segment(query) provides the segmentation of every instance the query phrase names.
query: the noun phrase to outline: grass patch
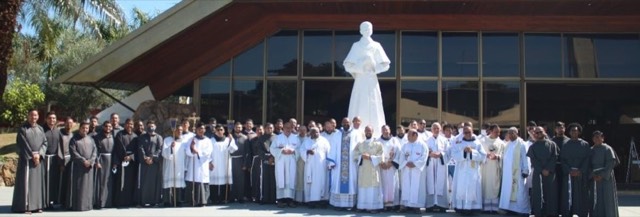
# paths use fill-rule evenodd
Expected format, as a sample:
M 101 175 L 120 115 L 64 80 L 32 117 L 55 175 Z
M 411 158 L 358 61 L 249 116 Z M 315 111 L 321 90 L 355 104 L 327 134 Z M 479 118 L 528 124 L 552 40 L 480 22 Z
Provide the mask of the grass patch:
M 5 134 L 0 134 L 0 161 L 4 162 L 6 158 L 14 158 L 18 156 L 17 152 L 18 150 L 16 143 L 16 133 L 3 133 Z

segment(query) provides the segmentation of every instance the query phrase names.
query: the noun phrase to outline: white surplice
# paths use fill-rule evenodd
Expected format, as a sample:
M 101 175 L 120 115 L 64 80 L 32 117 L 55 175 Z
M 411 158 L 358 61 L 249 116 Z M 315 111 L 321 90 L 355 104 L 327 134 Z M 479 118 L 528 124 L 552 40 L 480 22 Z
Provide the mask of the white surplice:
M 452 144 L 451 151 L 451 157 L 455 159 L 456 162 L 456 166 L 454 174 L 452 196 L 452 206 L 454 209 L 469 210 L 477 210 L 482 209 L 482 201 L 481 174 L 480 170 L 481 164 L 486 160 L 486 153 L 478 140 L 474 137 L 472 141 L 465 141 L 462 137 L 460 140 L 456 140 L 455 144 Z M 467 153 L 463 152 L 465 147 L 471 147 L 472 153 Z
M 426 184 L 427 188 L 426 195 L 426 208 L 437 206 L 441 208 L 448 208 L 449 204 L 448 189 L 449 189 L 448 176 L 448 169 L 449 157 L 447 153 L 449 142 L 444 136 L 438 136 L 436 137 L 432 136 L 427 139 L 426 143 L 431 153 L 439 153 L 442 155 L 438 158 L 427 157 L 426 174 Z
M 422 142 L 417 141 L 415 142 L 410 142 L 402 146 L 401 152 L 399 169 L 401 170 L 401 205 L 408 206 L 406 207 L 420 208 L 424 207 L 426 202 L 426 180 L 426 171 L 425 169 L 428 152 L 428 147 Z M 410 168 L 405 165 L 411 161 L 415 166 L 414 168 Z
M 212 138 L 213 147 L 212 156 L 212 164 L 214 165 L 214 169 L 210 171 L 211 172 L 209 185 L 218 185 L 233 184 L 232 175 L 231 171 L 232 171 L 231 159 L 229 154 L 235 152 L 238 148 L 234 139 L 226 137 L 221 141 L 216 141 L 214 136 Z
M 329 144 L 329 152 L 328 150 L 326 157 L 327 155 L 327 166 L 331 163 L 335 165 L 335 163 L 334 159 L 331 159 L 331 152 L 333 147 L 342 145 L 341 144 L 342 138 L 342 133 L 340 130 L 334 129 L 334 131 L 330 133 L 325 131 L 321 132 L 321 136 L 327 140 Z M 332 174 L 332 170 L 327 169 L 326 172 L 325 184 L 327 191 L 327 192 L 322 199 L 323 200 L 329 200 L 331 195 L 330 191 L 331 187 L 332 176 L 335 175 L 337 176 L 339 174 Z
M 211 160 L 211 156 L 213 149 L 213 145 L 210 139 L 204 136 L 203 136 L 202 140 L 196 137 L 192 137 L 188 143 L 187 149 L 185 152 L 187 156 L 187 162 L 188 162 L 186 170 L 187 170 L 185 180 L 191 182 L 205 183 L 209 183 L 210 179 L 210 175 L 209 164 Z M 193 154 L 190 150 L 190 145 L 193 140 L 196 140 L 195 148 L 198 152 L 198 154 Z
M 303 180 L 304 182 L 305 202 L 310 202 L 319 201 L 327 198 L 328 190 L 326 185 L 327 165 L 327 154 L 329 153 L 330 145 L 328 140 L 323 137 L 319 137 L 315 139 L 307 138 L 300 148 L 300 158 L 305 160 Z M 307 154 L 308 150 L 312 150 L 315 154 Z
M 190 140 L 185 139 L 181 138 L 177 140 L 175 146 L 171 149 L 171 145 L 174 141 L 174 137 L 166 137 L 164 140 L 163 151 L 162 149 L 163 163 L 163 188 L 182 188 L 186 187 L 185 180 L 185 171 L 186 155 L 185 151 L 189 149 Z
M 400 183 L 398 169 L 399 164 L 400 160 L 400 143 L 401 139 L 392 136 L 392 137 L 388 139 L 380 138 L 377 140 L 383 144 L 383 154 L 388 162 L 390 162 L 394 165 L 387 169 L 381 169 L 381 177 L 383 197 L 384 206 L 391 206 L 400 205 Z
M 364 141 L 365 136 L 363 132 L 359 130 L 354 130 L 351 128 L 345 132 L 343 129 L 341 136 L 341 142 L 336 145 L 332 144 L 329 156 L 330 161 L 328 166 L 333 167 L 331 172 L 330 195 L 330 204 L 335 207 L 350 208 L 355 205 L 357 188 L 357 162 L 353 162 L 353 150 L 359 142 Z
M 282 133 L 276 137 L 275 141 L 271 143 L 270 150 L 275 159 L 276 199 L 291 198 L 292 200 L 295 196 L 295 191 L 296 169 L 297 164 L 296 160 L 299 155 L 298 146 L 299 148 L 300 142 L 299 137 L 295 134 L 291 133 L 288 136 Z M 285 148 L 293 150 L 293 154 L 284 154 L 283 151 Z
M 507 143 L 503 156 L 501 196 L 500 197 L 499 208 L 523 214 L 529 214 L 531 210 L 529 199 L 528 189 L 526 186 L 526 179 L 522 178 L 522 174 L 530 174 L 529 171 L 530 166 L 527 154 L 526 142 L 519 138 L 517 140 Z

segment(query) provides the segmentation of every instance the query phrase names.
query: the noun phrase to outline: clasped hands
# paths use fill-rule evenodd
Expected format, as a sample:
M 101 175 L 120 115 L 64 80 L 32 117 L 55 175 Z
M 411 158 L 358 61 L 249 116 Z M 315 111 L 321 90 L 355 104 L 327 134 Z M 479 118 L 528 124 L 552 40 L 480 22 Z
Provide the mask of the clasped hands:
M 289 148 L 283 148 L 282 151 L 282 153 L 286 155 L 290 155 L 294 153 L 294 150 L 293 150 Z
M 429 155 L 429 157 L 434 158 L 440 158 L 442 156 L 441 152 L 430 152 Z

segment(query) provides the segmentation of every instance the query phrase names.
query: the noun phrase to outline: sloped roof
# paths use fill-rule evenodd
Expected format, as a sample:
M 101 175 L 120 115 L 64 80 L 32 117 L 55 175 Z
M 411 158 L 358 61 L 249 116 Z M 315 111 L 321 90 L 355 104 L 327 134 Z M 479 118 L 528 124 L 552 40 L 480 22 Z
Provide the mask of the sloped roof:
M 378 1 L 354 0 L 184 0 L 121 40 L 111 45 L 73 70 L 59 77 L 55 82 L 96 85 L 101 87 L 120 88 L 134 90 L 148 85 L 156 99 L 163 99 L 181 87 L 206 74 L 216 67 L 282 29 L 323 29 L 356 30 L 361 21 L 370 20 L 376 30 L 406 30 L 552 32 L 640 32 L 640 1 L 524 0 L 438 0 L 427 1 L 407 0 L 382 0 Z

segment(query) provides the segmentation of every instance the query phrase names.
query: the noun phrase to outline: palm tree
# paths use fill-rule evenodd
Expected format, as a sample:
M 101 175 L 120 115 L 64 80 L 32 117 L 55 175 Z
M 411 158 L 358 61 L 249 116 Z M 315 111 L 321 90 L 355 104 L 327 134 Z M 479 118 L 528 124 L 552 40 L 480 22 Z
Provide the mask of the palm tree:
M 101 39 L 104 38 L 100 29 L 101 21 L 106 21 L 118 25 L 126 25 L 122 11 L 118 6 L 115 0 L 0 0 L 0 102 L 7 83 L 8 74 L 7 70 L 12 52 L 12 42 L 15 35 L 22 27 L 17 22 L 17 18 L 19 17 L 29 21 L 26 25 L 32 27 L 38 36 L 41 44 L 39 50 L 37 58 L 45 61 L 49 60 L 55 55 L 57 38 L 61 35 L 62 29 L 66 27 L 83 29 Z M 65 20 L 70 22 L 59 22 L 59 20 Z

